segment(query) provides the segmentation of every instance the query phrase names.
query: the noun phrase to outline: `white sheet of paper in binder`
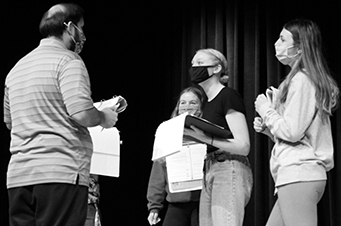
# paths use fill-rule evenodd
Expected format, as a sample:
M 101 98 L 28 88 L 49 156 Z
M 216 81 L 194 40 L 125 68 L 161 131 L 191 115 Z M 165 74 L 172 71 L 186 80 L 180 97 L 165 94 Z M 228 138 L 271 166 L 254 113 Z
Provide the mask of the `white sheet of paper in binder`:
M 184 144 L 181 151 L 170 156 L 166 157 L 167 170 L 169 189 L 171 193 L 198 190 L 202 189 L 203 169 L 204 160 L 206 153 L 206 144 L 190 143 L 188 145 Z

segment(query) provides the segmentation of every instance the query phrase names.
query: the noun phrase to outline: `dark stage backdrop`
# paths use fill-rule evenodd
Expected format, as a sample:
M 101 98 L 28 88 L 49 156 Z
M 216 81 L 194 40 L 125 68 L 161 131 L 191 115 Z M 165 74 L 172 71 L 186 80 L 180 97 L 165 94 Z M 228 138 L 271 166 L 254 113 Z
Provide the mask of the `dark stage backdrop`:
M 326 56 L 334 76 L 340 85 L 341 66 L 339 62 L 341 46 L 340 37 L 340 7 L 337 1 L 311 1 L 305 0 L 295 1 L 217 0 L 103 1 L 96 1 L 74 1 L 85 9 L 85 32 L 87 39 L 84 50 L 81 54 L 90 73 L 94 101 L 109 98 L 114 95 L 123 95 L 127 100 L 129 105 L 126 111 L 119 115 L 119 120 L 117 124 L 123 143 L 121 147 L 121 173 L 119 178 L 100 176 L 101 190 L 101 207 L 104 226 L 147 225 L 146 192 L 151 166 L 151 157 L 155 130 L 161 122 L 168 119 L 181 90 L 190 85 L 188 74 L 191 59 L 197 49 L 210 47 L 220 50 L 228 59 L 230 71 L 230 86 L 239 91 L 244 98 L 251 139 L 251 152 L 249 156 L 254 174 L 254 186 L 252 198 L 246 209 L 244 226 L 261 226 L 265 224 L 275 200 L 273 182 L 269 172 L 269 156 L 273 144 L 265 137 L 254 132 L 252 124 L 255 115 L 254 102 L 256 96 L 271 85 L 277 87 L 289 70 L 278 63 L 275 57 L 274 44 L 284 23 L 299 16 L 315 20 L 321 27 Z M 4 1 L 1 6 L 0 23 L 2 32 L 1 39 L 1 81 L 4 85 L 5 77 L 16 61 L 38 45 L 41 37 L 38 30 L 39 21 L 46 10 L 58 1 L 47 0 L 27 1 Z M 341 117 L 339 108 L 332 118 L 335 153 L 335 167 L 330 173 L 325 193 L 318 207 L 319 226 L 336 226 L 341 225 L 340 191 L 341 183 L 339 179 L 341 158 L 337 151 L 341 148 Z M 1 127 L 0 197 L 2 201 L 0 208 L 0 225 L 8 225 L 8 205 L 6 187 L 6 171 L 9 158 L 9 133 L 3 123 Z

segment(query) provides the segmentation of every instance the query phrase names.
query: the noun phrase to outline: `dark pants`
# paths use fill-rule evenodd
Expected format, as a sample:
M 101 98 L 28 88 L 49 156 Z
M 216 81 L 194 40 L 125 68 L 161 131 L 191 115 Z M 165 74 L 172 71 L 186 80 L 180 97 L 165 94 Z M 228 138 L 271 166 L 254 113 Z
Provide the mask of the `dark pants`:
M 42 184 L 8 189 L 9 203 L 9 218 L 10 226 L 84 226 L 85 221 L 86 219 L 87 209 L 88 187 L 84 186 L 60 183 L 49 183 L 47 184 Z
M 189 202 L 187 203 L 169 203 L 165 217 L 163 222 L 163 226 L 199 226 L 198 214 L 199 208 L 199 202 Z

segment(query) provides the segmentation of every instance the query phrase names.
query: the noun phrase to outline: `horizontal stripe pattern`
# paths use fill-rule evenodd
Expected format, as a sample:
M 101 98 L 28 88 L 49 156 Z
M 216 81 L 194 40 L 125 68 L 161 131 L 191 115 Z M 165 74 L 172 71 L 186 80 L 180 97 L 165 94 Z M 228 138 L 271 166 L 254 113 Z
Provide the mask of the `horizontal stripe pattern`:
M 4 104 L 4 122 L 12 124 L 10 150 L 12 154 L 7 173 L 7 188 L 43 183 L 57 182 L 64 183 L 75 183 L 79 173 L 79 183 L 87 186 L 92 152 L 92 141 L 87 128 L 80 126 L 70 117 L 76 113 L 93 108 L 93 103 L 91 97 L 90 82 L 87 70 L 81 58 L 76 54 L 66 49 L 60 41 L 50 38 L 42 40 L 39 46 L 23 58 L 15 65 L 6 78 Z

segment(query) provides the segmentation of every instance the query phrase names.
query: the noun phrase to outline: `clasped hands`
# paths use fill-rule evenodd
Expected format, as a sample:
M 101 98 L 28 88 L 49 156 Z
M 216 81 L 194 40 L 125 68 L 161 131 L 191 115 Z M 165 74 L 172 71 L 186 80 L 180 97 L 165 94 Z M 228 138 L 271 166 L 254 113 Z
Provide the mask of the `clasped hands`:
M 259 94 L 254 103 L 256 112 L 261 116 L 256 116 L 253 123 L 254 124 L 254 128 L 256 132 L 262 132 L 267 128 L 263 121 L 264 115 L 265 117 L 266 111 L 270 108 L 274 108 L 274 103 L 275 105 L 276 98 L 278 91 L 277 89 L 273 87 L 269 87 L 266 91 L 266 93 L 264 94 Z

